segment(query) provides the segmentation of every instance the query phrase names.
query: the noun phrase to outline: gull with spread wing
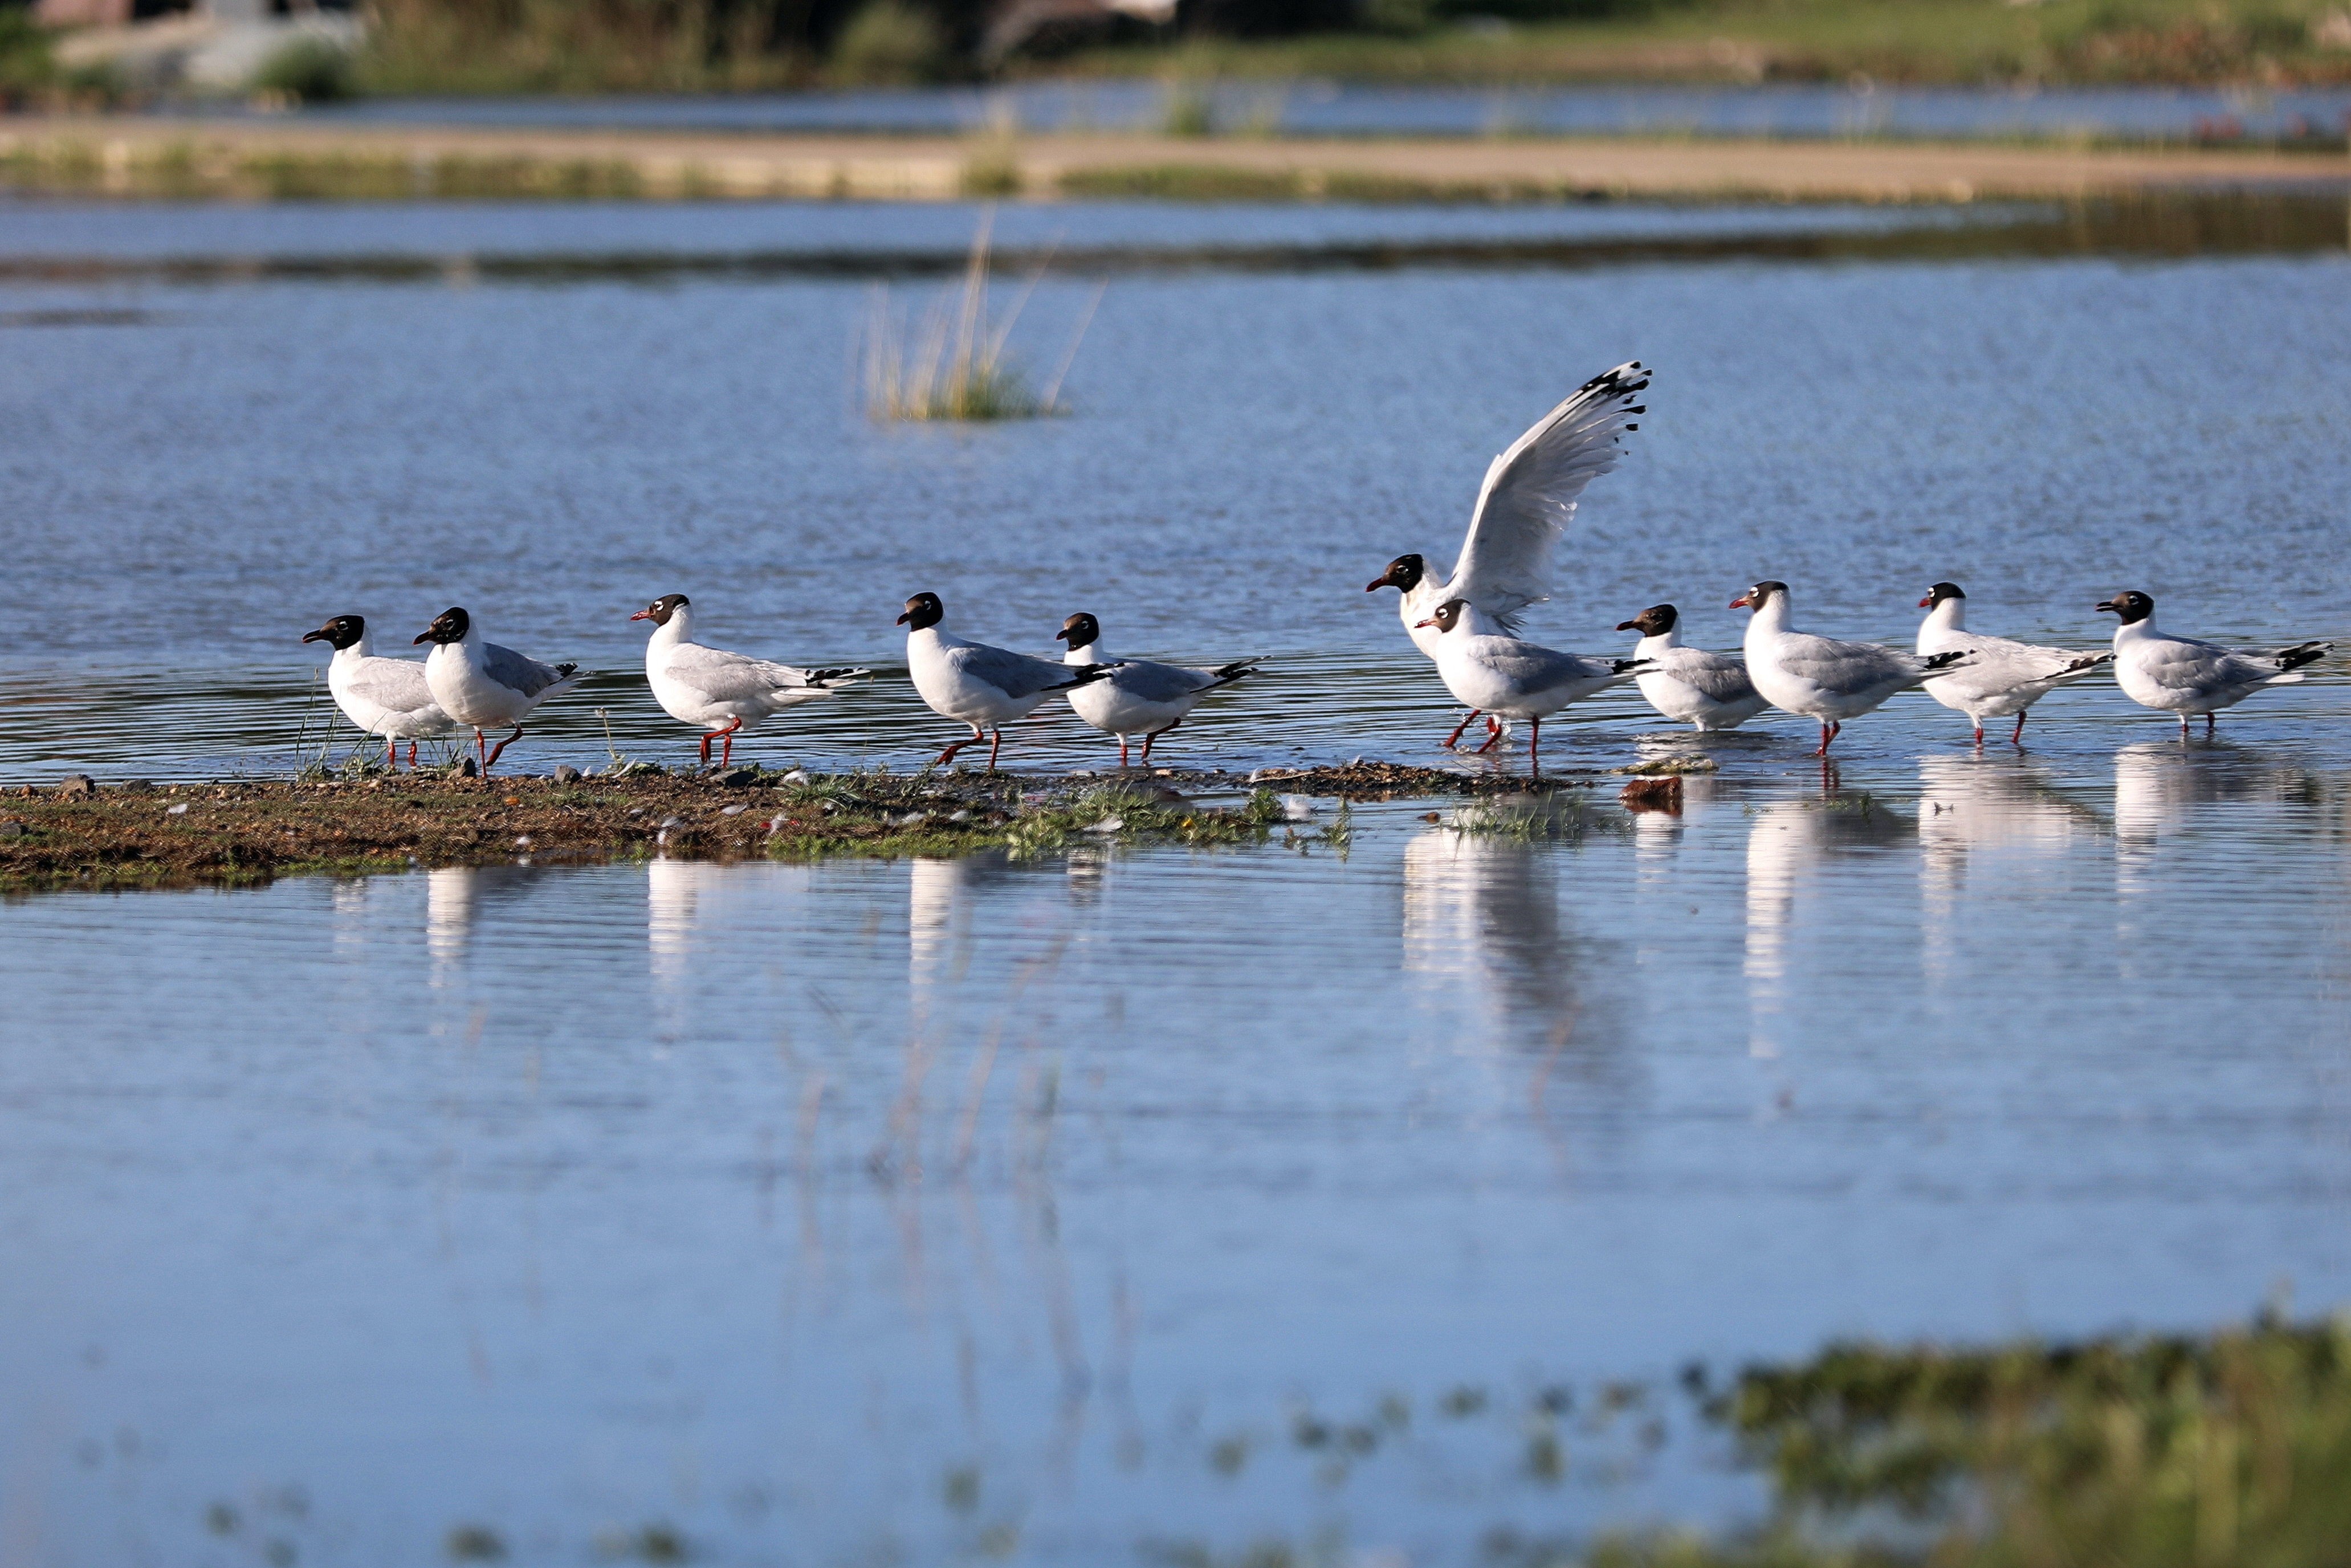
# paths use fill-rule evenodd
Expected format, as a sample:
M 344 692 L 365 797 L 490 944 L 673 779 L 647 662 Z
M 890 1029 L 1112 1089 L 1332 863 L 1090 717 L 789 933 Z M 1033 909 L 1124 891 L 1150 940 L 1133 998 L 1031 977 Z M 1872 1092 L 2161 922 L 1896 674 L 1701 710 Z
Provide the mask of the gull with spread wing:
M 923 591 L 908 598 L 896 623 L 906 626 L 909 671 L 917 691 L 935 712 L 970 726 L 972 735 L 947 745 L 932 765 L 946 765 L 965 747 L 992 736 L 987 771 L 995 771 L 1004 723 L 1031 713 L 1050 694 L 1102 680 L 1120 667 L 1111 662 L 1077 668 L 968 640 L 943 629 L 944 605 L 936 594 Z
M 434 700 L 455 722 L 474 729 L 484 777 L 509 744 L 524 734 L 522 720 L 548 699 L 574 689 L 583 678 L 575 663 L 548 665 L 484 639 L 478 624 L 464 607 L 454 607 L 438 617 L 413 642 L 434 644 L 425 662 L 426 681 Z M 512 733 L 489 749 L 482 729 L 513 724 Z
M 700 762 L 706 766 L 713 740 L 722 743 L 721 769 L 731 765 L 731 742 L 737 732 L 799 702 L 830 695 L 871 672 L 858 668 L 800 669 L 695 642 L 693 614 L 687 595 L 664 594 L 629 618 L 655 623 L 646 649 L 648 683 L 664 710 L 679 722 L 705 730 L 700 743 Z
M 1473 708 L 1503 719 L 1524 718 L 1531 723 L 1531 770 L 1538 778 L 1541 719 L 1648 666 L 1646 659 L 1597 659 L 1545 648 L 1507 634 L 1466 599 L 1453 598 L 1437 607 L 1427 623 L 1437 632 L 1437 663 L 1440 675 L 1455 697 Z M 1500 739 L 1499 728 L 1478 751 L 1484 753 Z
M 1644 633 L 1633 654 L 1649 663 L 1635 679 L 1646 701 L 1668 719 L 1689 722 L 1701 732 L 1732 730 L 1770 704 L 1751 682 L 1743 660 L 1708 650 L 1683 646 L 1679 639 L 1679 613 L 1673 604 L 1660 604 L 1617 626 L 1616 630 L 1638 629 Z
M 329 691 L 342 712 L 362 732 L 387 739 L 387 769 L 397 770 L 399 739 L 409 740 L 409 767 L 415 768 L 417 739 L 446 733 L 455 723 L 433 698 L 423 662 L 377 656 L 363 617 L 340 614 L 303 637 L 302 642 L 327 641 L 335 649 L 328 671 Z
M 1942 580 L 1934 584 L 1918 606 L 1930 611 L 1919 629 L 1916 651 L 1924 656 L 1959 649 L 1976 653 L 1965 668 L 1928 680 L 1923 689 L 1941 705 L 1964 712 L 1974 722 L 1973 741 L 1981 745 L 1985 718 L 2015 715 L 2011 743 L 2020 745 L 2029 707 L 2057 686 L 2089 675 L 2113 661 L 2114 654 L 2048 648 L 2000 638 L 1973 635 L 1965 630 L 1965 594 L 1957 584 Z
M 1437 607 L 1456 597 L 1470 605 L 1501 634 L 1516 635 L 1523 609 L 1552 596 L 1552 553 L 1590 481 L 1613 470 L 1622 455 L 1621 439 L 1646 407 L 1635 401 L 1651 382 L 1640 361 L 1632 361 L 1594 377 L 1538 421 L 1489 463 L 1458 558 L 1449 571 L 1417 552 L 1398 556 L 1365 591 L 1391 586 L 1401 590 L 1400 618 L 1417 647 L 1434 659 L 1442 638 L 1430 630 Z M 1478 713 L 1473 711 L 1445 742 L 1450 746 Z
M 1967 649 L 1921 656 L 1877 644 L 1842 640 L 1803 632 L 1792 627 L 1789 589 L 1783 582 L 1769 579 L 1756 583 L 1729 606 L 1751 609 L 1743 649 L 1750 679 L 1772 706 L 1817 720 L 1823 735 L 1815 755 L 1825 756 L 1844 721 L 1873 711 L 1897 692 L 1920 685 L 1938 671 L 1959 667 L 1970 656 Z
M 2120 619 L 2114 636 L 2116 675 L 2125 692 L 2139 704 L 2178 713 L 2184 736 L 2193 713 L 2206 717 L 2209 735 L 2214 732 L 2217 711 L 2238 703 L 2265 687 L 2304 681 L 2300 669 L 2324 656 L 2334 645 L 2314 640 L 2275 650 L 2238 650 L 2156 629 L 2153 599 L 2142 591 L 2125 591 L 2095 606 L 2096 610 L 2116 614 Z
M 1121 767 L 1127 766 L 1130 737 L 1142 737 L 1141 764 L 1148 766 L 1154 739 L 1178 725 L 1206 694 L 1255 672 L 1260 659 L 1241 659 L 1209 670 L 1137 659 L 1114 660 L 1101 646 L 1099 623 L 1093 615 L 1081 611 L 1067 618 L 1057 638 L 1069 645 L 1061 662 L 1066 666 L 1113 665 L 1113 674 L 1068 692 L 1071 708 L 1089 724 L 1118 738 Z

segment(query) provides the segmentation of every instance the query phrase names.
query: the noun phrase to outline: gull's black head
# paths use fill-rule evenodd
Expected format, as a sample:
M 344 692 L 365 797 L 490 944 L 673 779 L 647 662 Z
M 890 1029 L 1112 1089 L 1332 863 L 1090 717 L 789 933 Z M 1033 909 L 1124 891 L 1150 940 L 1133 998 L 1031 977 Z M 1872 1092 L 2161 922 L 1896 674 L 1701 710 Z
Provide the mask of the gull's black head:
M 1065 640 L 1072 651 L 1095 642 L 1100 638 L 1100 628 L 1096 619 L 1091 613 L 1078 612 L 1068 617 L 1057 636 L 1057 639 Z
M 1659 636 L 1672 631 L 1677 623 L 1678 614 L 1677 607 L 1670 604 L 1659 604 L 1646 608 L 1633 618 L 1617 626 L 1616 630 L 1638 629 L 1645 636 Z
M 1958 584 L 1948 581 L 1939 581 L 1932 585 L 1927 596 L 1920 600 L 1918 607 L 1932 608 L 1948 600 L 1963 600 L 1967 597 Z
M 1416 624 L 1416 628 L 1433 626 L 1443 635 L 1453 630 L 1468 603 L 1465 599 L 1456 598 L 1446 601 L 1437 608 L 1428 618 Z
M 645 608 L 632 615 L 631 620 L 651 620 L 657 625 L 666 625 L 676 610 L 688 605 L 690 601 L 686 596 L 674 593 L 662 596 L 650 603 Z
M 437 618 L 425 631 L 413 640 L 416 644 L 429 642 L 443 644 L 462 642 L 470 628 L 470 616 L 463 607 L 453 607 Z
M 896 624 L 907 626 L 910 632 L 937 626 L 943 618 L 944 606 L 937 595 L 921 591 L 905 600 L 904 613 L 897 618 Z
M 329 619 L 317 629 L 305 634 L 302 639 L 304 643 L 322 640 L 328 642 L 338 651 L 357 644 L 364 635 L 364 618 L 356 615 L 340 615 Z
M 2124 626 L 2149 618 L 2155 607 L 2153 599 L 2146 594 L 2136 590 L 2126 590 L 2116 594 L 2109 600 L 2100 602 L 2094 607 L 2099 611 L 2116 613 Z
M 1374 591 L 1383 587 L 1394 587 L 1408 594 L 1420 584 L 1426 575 L 1426 562 L 1418 553 L 1407 553 L 1394 559 L 1387 566 L 1381 576 L 1367 585 L 1366 592 Z
M 1778 580 L 1765 579 L 1755 583 L 1739 597 L 1730 602 L 1729 608 L 1746 607 L 1757 611 L 1761 611 L 1774 595 L 1786 595 L 1788 590 L 1785 583 Z

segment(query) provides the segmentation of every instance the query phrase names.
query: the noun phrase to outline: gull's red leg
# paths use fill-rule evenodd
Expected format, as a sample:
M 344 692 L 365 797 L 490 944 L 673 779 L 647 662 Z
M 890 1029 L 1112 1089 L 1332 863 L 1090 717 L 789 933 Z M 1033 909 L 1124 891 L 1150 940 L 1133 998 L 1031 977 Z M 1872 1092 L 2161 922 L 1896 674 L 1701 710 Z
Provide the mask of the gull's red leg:
M 1531 777 L 1540 779 L 1539 748 L 1540 744 L 1540 717 L 1531 717 Z
M 483 770 L 486 777 L 488 766 L 495 763 L 507 747 L 524 734 L 524 727 L 517 722 L 512 734 L 499 742 L 489 753 Z
M 993 729 L 988 767 L 988 772 L 993 774 L 997 770 L 998 754 L 1001 742 L 1001 729 L 1000 725 Z
M 1470 722 L 1480 716 L 1481 710 L 1471 709 L 1457 727 L 1442 743 L 1445 748 L 1449 749 L 1456 745 L 1460 736 Z
M 975 724 L 970 737 L 958 740 L 948 745 L 935 761 L 932 766 L 936 767 L 945 765 L 953 760 L 962 749 L 984 738 L 984 733 L 978 726 Z
M 716 732 L 722 742 L 722 758 L 720 765 L 723 770 L 731 767 L 731 744 L 733 734 L 742 727 L 743 720 L 738 714 L 726 728 Z
M 2021 747 L 2022 743 L 2022 737 L 2025 725 L 2026 718 L 2029 711 L 2020 711 L 2011 736 L 2011 743 Z

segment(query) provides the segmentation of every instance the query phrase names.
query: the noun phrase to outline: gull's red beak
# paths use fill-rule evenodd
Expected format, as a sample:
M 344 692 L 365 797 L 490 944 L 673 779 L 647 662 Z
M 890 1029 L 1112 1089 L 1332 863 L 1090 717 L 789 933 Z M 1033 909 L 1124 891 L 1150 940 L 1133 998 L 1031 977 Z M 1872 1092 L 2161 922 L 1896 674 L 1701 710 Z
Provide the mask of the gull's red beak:
M 645 620 L 652 618 L 652 611 L 648 609 L 643 609 L 634 613 L 629 618 L 631 621 Z
M 1374 580 L 1366 586 L 1366 592 L 1375 591 L 1382 587 L 1388 586 L 1388 578 L 1384 575 L 1381 578 Z
M 1933 597 L 1931 594 L 1918 601 L 1918 607 L 1925 608 L 1931 607 L 1934 603 Z
M 1436 626 L 1439 624 L 1434 617 L 1416 623 L 1413 629 L 1418 629 Z
M 1728 607 L 1733 608 L 1747 607 L 1751 607 L 1751 595 L 1744 594 L 1729 602 Z
M 904 625 L 910 619 L 910 613 L 904 613 L 895 618 L 894 625 Z
M 1615 629 L 1619 631 L 1630 629 L 1640 629 L 1637 621 L 1626 621 L 1616 626 Z

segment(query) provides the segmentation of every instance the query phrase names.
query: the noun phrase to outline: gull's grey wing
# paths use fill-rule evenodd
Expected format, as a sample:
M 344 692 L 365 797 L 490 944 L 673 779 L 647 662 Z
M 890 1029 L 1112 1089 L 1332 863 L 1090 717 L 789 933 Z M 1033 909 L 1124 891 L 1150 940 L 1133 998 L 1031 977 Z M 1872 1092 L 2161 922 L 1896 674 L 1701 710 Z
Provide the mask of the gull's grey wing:
M 811 671 L 695 643 L 678 647 L 664 667 L 666 674 L 716 701 L 741 701 L 801 693 L 811 696 L 828 693 L 848 676 L 864 672 L 836 670 Z
M 1114 686 L 1138 699 L 1154 702 L 1175 702 L 1219 683 L 1217 673 L 1150 661 L 1127 659 L 1110 679 Z
M 946 659 L 968 677 L 988 684 L 1016 699 L 1081 683 L 1087 678 L 1083 671 L 1102 667 L 1070 666 L 984 644 L 969 643 L 944 650 Z
M 1926 673 L 1926 661 L 1917 656 L 1882 645 L 1844 641 L 1809 634 L 1791 634 L 1783 645 L 1780 662 L 1790 673 L 1807 679 L 1830 691 L 1857 691 L 1889 681 L 1915 682 Z
M 1467 598 L 1506 624 L 1525 606 L 1551 597 L 1552 553 L 1590 480 L 1614 469 L 1622 455 L 1621 438 L 1645 409 L 1635 400 L 1651 382 L 1638 361 L 1617 367 L 1586 383 L 1529 430 L 1489 467 L 1458 564 L 1447 587 L 1447 596 Z
M 2058 682 L 2085 676 L 2113 660 L 2112 653 L 2047 648 L 2010 639 L 1964 635 L 1951 642 L 1953 648 L 1963 648 L 1975 655 L 1971 660 L 1930 682 L 1936 689 L 1987 697 L 2040 682 Z
M 1714 701 L 1729 703 L 1757 699 L 1759 695 L 1742 660 L 1704 649 L 1690 648 L 1671 649 L 1653 664 L 1652 670 L 1682 681 Z
M 1616 660 L 1600 660 L 1515 640 L 1511 646 L 1484 654 L 1487 662 L 1521 690 L 1530 692 L 1549 690 L 1572 681 L 1604 680 L 1618 673 Z
M 571 678 L 579 667 L 570 663 L 552 667 L 502 646 L 483 643 L 486 672 L 495 680 L 527 696 L 535 696 Z
M 358 661 L 351 673 L 343 680 L 347 691 L 353 696 L 391 711 L 413 713 L 437 706 L 428 686 L 423 661 L 371 657 Z

